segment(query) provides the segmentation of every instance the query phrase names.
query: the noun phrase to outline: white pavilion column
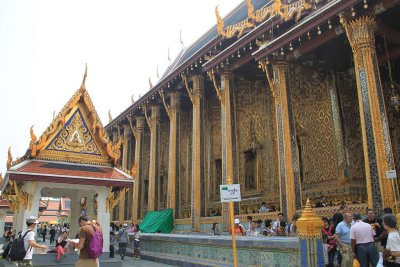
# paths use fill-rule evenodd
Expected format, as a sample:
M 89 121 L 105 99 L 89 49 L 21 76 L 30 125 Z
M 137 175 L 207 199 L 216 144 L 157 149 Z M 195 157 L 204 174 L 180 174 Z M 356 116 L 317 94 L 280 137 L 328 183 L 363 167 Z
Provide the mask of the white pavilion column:
M 41 198 L 41 186 L 36 184 L 36 182 L 25 182 L 23 186 L 21 188 L 19 194 L 20 192 L 21 195 L 22 191 L 28 193 L 27 203 L 26 205 L 20 204 L 19 209 L 18 221 L 16 231 L 17 229 L 17 233 L 20 231 L 24 230 L 26 227 L 26 219 L 30 217 L 30 216 L 34 216 L 38 219 L 39 207 L 39 202 Z
M 73 237 L 80 232 L 79 231 L 78 219 L 80 215 L 80 199 L 81 195 L 79 190 L 75 190 L 71 195 L 70 215 L 70 237 Z
M 106 202 L 108 195 L 109 189 L 106 187 L 102 187 L 97 189 L 98 197 L 97 196 L 98 206 L 98 216 L 97 214 L 98 221 L 103 231 L 103 252 L 109 252 L 109 238 L 110 230 L 109 232 L 110 222 L 110 213 L 106 211 Z
M 0 230 L 2 231 L 4 230 L 6 215 L 6 210 L 4 209 L 0 209 Z

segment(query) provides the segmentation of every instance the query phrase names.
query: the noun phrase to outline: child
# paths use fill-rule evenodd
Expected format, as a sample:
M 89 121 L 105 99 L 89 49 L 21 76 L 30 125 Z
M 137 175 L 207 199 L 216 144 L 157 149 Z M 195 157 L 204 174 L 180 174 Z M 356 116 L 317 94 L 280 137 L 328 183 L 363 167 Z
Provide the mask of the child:
M 110 252 L 110 258 L 114 258 L 115 251 L 115 247 L 114 246 L 116 242 L 114 231 L 113 233 L 111 230 L 110 235 L 110 248 L 109 246 Z

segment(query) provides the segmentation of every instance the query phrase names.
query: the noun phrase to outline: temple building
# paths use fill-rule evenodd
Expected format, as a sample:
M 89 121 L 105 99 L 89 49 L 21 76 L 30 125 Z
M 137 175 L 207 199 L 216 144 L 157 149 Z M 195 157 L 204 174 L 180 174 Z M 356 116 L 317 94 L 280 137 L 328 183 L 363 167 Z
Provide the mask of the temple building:
M 321 215 L 334 213 L 340 204 L 347 204 L 352 211 L 362 211 L 368 206 L 381 214 L 383 207 L 392 207 L 397 212 L 398 191 L 398 178 L 390 178 L 399 173 L 400 147 L 400 46 L 400 0 L 274 0 L 246 0 L 224 18 L 220 17 L 218 7 L 215 8 L 217 24 L 189 47 L 184 47 L 159 80 L 147 93 L 122 112 L 105 127 L 112 141 L 122 140 L 120 165 L 130 170 L 135 178 L 134 187 L 121 196 L 121 204 L 113 209 L 112 221 L 137 221 L 144 218 L 147 211 L 170 208 L 174 210 L 176 228 L 199 231 L 212 222 L 218 221 L 226 226 L 228 217 L 227 206 L 220 203 L 219 186 L 226 183 L 228 178 L 241 185 L 242 201 L 235 207 L 237 218 L 245 218 L 248 213 L 255 218 L 274 218 L 279 211 L 290 218 L 295 211 L 303 208 L 308 197 L 315 202 L 325 196 L 327 207 L 315 210 Z M 258 213 L 261 202 L 266 202 L 275 212 Z

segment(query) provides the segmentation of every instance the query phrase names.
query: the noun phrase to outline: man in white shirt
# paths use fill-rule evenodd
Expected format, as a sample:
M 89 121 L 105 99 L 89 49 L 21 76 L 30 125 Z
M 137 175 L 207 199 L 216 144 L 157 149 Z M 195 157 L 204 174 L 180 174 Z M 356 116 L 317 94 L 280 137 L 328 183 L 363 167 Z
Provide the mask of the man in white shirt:
M 350 232 L 351 244 L 353 253 L 353 257 L 357 258 L 360 263 L 360 267 L 368 267 L 371 263 L 372 266 L 376 266 L 379 260 L 379 255 L 374 242 L 374 236 L 375 234 L 373 228 L 370 224 L 363 222 L 360 214 L 354 214 L 353 218 L 355 222 L 353 226 L 351 227 Z
M 280 223 L 284 221 L 285 221 L 283 215 L 283 213 L 278 213 L 278 216 L 273 224 L 272 229 L 275 233 L 276 232 L 278 227 L 280 227 Z
M 33 266 L 32 263 L 33 248 L 39 248 L 43 250 L 45 250 L 47 247 L 43 245 L 40 245 L 36 243 L 35 235 L 35 231 L 34 230 L 37 224 L 39 223 L 36 217 L 32 216 L 31 216 L 26 220 L 26 224 L 28 228 L 21 233 L 21 237 L 25 235 L 24 242 L 24 247 L 26 251 L 26 255 L 22 261 L 17 261 L 17 266 L 22 267 L 29 267 Z M 24 233 L 28 232 L 26 235 Z

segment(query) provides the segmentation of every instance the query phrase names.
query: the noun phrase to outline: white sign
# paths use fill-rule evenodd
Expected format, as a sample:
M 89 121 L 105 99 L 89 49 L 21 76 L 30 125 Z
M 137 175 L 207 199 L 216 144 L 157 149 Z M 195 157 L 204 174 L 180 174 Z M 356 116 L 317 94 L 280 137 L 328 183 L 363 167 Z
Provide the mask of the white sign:
M 240 184 L 228 184 L 226 185 L 220 185 L 220 190 L 221 202 L 237 202 L 241 201 Z
M 386 178 L 391 179 L 395 179 L 397 178 L 396 171 L 397 170 L 390 170 L 386 171 Z

